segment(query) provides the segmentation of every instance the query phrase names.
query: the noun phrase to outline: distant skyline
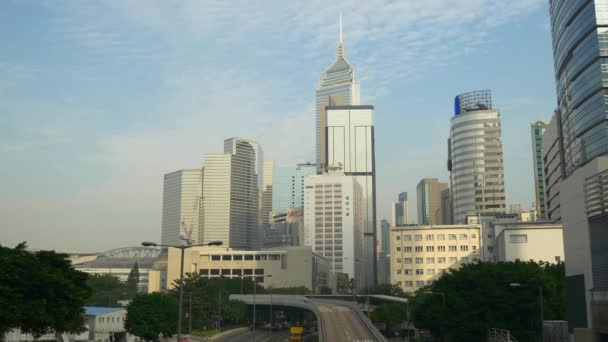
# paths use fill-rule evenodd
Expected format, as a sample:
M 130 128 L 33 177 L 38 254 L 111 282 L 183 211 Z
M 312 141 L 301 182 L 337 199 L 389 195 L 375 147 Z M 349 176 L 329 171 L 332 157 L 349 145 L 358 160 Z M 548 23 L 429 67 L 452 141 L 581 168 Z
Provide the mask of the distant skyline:
M 476 89 L 492 89 L 494 107 L 501 109 L 507 206 L 519 202 L 527 209 L 534 200 L 534 179 L 529 128 L 532 121 L 550 118 L 556 104 L 547 0 L 390 1 L 340 1 L 329 5 L 320 0 L 299 3 L 234 1 L 214 4 L 187 0 L 175 4 L 162 1 L 43 2 L 11 0 L 0 2 L 0 39 L 5 43 L 0 62 L 0 244 L 12 246 L 26 240 L 31 248 L 71 251 L 100 251 L 160 239 L 163 174 L 179 169 L 203 167 L 203 155 L 221 151 L 224 139 L 239 135 L 259 142 L 265 154 L 282 166 L 315 160 L 315 90 L 319 74 L 336 58 L 339 11 L 343 12 L 344 50 L 361 86 L 361 103 L 375 106 L 378 219 L 390 219 L 390 207 L 399 192 L 415 193 L 416 183 L 428 176 L 447 182 L 447 142 L 454 95 Z

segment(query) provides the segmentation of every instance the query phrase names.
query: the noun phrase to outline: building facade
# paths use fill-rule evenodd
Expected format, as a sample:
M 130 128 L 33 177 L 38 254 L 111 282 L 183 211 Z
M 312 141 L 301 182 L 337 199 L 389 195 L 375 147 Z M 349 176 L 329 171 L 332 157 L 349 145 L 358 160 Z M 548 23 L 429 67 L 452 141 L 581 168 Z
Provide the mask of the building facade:
M 359 105 L 360 91 L 359 85 L 355 81 L 355 71 L 351 64 L 345 59 L 344 52 L 344 47 L 342 39 L 342 27 L 340 18 L 340 37 L 337 52 L 337 58 L 319 77 L 316 93 L 316 162 L 318 166 L 318 173 L 327 172 L 327 165 L 325 164 L 326 142 L 326 107 L 336 105 Z
M 516 223 L 495 223 L 496 239 L 496 243 L 498 254 L 497 261 L 527 261 L 532 260 L 538 262 L 545 262 L 554 263 L 564 261 L 564 253 L 562 227 L 560 224 L 554 224 L 538 222 L 520 222 Z
M 393 203 L 391 209 L 391 221 L 392 225 L 397 225 L 408 224 L 409 220 L 408 195 L 407 192 L 401 192 L 398 196 L 398 201 Z
M 563 178 L 564 172 L 563 153 L 561 139 L 561 117 L 559 112 L 555 112 L 551 120 L 545 128 L 545 130 L 542 141 L 543 147 L 542 149 L 543 153 L 544 185 L 545 195 L 545 214 L 547 220 L 554 223 L 561 222 L 560 187 Z
M 335 170 L 347 176 L 353 177 L 357 183 L 357 188 L 361 190 L 361 216 L 363 224 L 359 236 L 362 245 L 360 262 L 364 271 L 362 275 L 365 286 L 374 287 L 377 277 L 376 225 L 375 152 L 373 114 L 373 106 L 365 105 L 357 106 L 328 106 L 326 110 L 327 128 L 326 140 L 327 155 L 326 164 L 330 170 Z
M 264 227 L 264 234 L 262 246 L 264 248 L 273 248 L 291 246 L 304 246 L 304 229 L 303 208 L 289 208 L 287 213 L 279 214 L 273 214 L 270 223 Z
M 361 231 L 362 227 L 361 200 L 362 195 L 360 187 L 354 177 L 336 173 L 310 176 L 305 178 L 304 234 L 304 245 L 312 247 L 315 252 L 325 257 L 330 264 L 332 272 L 336 274 L 342 273 L 355 280 L 360 288 L 365 285 L 362 274 L 362 252 Z
M 417 205 L 418 223 L 422 225 L 443 224 L 442 199 L 442 192 L 448 188 L 448 184 L 439 182 L 437 178 L 424 178 L 417 184 Z
M 258 243 L 256 238 L 260 235 L 259 210 L 261 174 L 260 167 L 261 149 L 256 141 L 240 138 L 231 138 L 224 141 L 224 154 L 209 154 L 205 156 L 205 170 L 203 178 L 203 223 L 199 239 L 203 244 L 212 241 L 222 241 L 227 247 L 234 248 L 255 249 Z
M 318 294 L 321 288 L 328 287 L 335 291 L 335 280 L 328 260 L 315 252 L 309 247 L 291 247 L 254 251 L 233 250 L 224 248 L 194 247 L 185 251 L 184 260 L 184 273 L 198 273 L 205 277 L 252 278 L 266 288 L 279 288 L 303 286 Z M 180 264 L 180 249 L 169 249 L 167 268 L 167 289 L 172 289 L 179 278 Z
M 381 252 L 384 254 L 389 254 L 390 252 L 390 233 L 391 225 L 387 220 L 383 219 L 382 221 L 381 219 Z
M 304 205 L 304 178 L 307 176 L 317 174 L 316 164 L 305 164 L 298 164 L 294 167 L 275 167 L 273 171 L 272 184 L 272 212 L 275 214 L 284 214 L 291 208 L 302 208 Z
M 198 243 L 199 233 L 201 227 L 202 211 L 202 197 L 203 169 L 184 169 L 169 173 L 164 175 L 163 192 L 163 202 L 161 232 L 161 244 L 179 245 L 186 242 Z
M 605 219 L 606 213 L 592 209 L 591 204 L 603 200 L 602 185 L 593 190 L 593 179 L 601 180 L 608 166 L 608 98 L 606 77 L 608 70 L 608 0 L 549 0 L 549 6 L 553 47 L 557 100 L 561 121 L 559 138 L 563 153 L 563 179 L 560 184 L 560 211 L 564 237 L 566 264 L 566 292 L 569 327 L 586 329 L 600 340 L 608 338 L 608 270 L 605 250 L 608 240 L 604 225 L 598 223 Z
M 481 90 L 458 95 L 455 99 L 455 114 L 451 121 L 451 128 L 449 142 L 448 168 L 450 172 L 454 218 L 454 222 L 458 224 L 464 223 L 468 215 L 502 214 L 506 212 L 504 173 L 500 111 L 492 108 L 491 92 L 487 90 Z
M 270 223 L 272 210 L 273 200 L 273 172 L 275 164 L 273 159 L 266 157 L 263 160 L 262 190 L 261 199 L 261 205 L 260 220 L 261 224 L 266 225 Z
M 535 186 L 535 194 L 536 202 L 535 200 L 536 211 L 540 220 L 546 220 L 545 189 L 545 179 L 543 157 L 544 157 L 543 148 L 543 137 L 548 121 L 536 121 L 531 124 L 532 151 Z
M 449 225 L 453 224 L 452 202 L 451 193 L 451 189 L 447 188 L 442 190 L 440 195 L 441 197 L 441 204 L 440 208 L 441 208 L 442 217 L 441 224 Z
M 424 286 L 429 285 L 444 274 L 450 269 L 459 267 L 463 264 L 480 260 L 480 226 L 472 225 L 404 225 L 391 228 L 391 255 L 390 268 L 392 284 L 397 285 L 407 292 L 414 292 Z

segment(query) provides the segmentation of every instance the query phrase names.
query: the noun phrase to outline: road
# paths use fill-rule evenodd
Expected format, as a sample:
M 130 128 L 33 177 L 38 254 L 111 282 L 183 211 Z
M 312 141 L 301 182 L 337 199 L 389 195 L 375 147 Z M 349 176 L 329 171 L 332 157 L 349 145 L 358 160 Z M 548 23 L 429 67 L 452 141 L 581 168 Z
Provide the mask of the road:
M 350 307 L 337 304 L 310 301 L 319 309 L 326 340 L 328 342 L 372 342 L 376 340 L 356 314 Z
M 255 332 L 251 332 L 247 331 L 238 333 L 231 335 L 225 336 L 216 340 L 219 342 L 249 342 L 253 341 L 258 342 L 284 342 L 288 341 L 289 336 L 287 331 L 273 331 L 271 338 L 268 330 L 256 330 Z

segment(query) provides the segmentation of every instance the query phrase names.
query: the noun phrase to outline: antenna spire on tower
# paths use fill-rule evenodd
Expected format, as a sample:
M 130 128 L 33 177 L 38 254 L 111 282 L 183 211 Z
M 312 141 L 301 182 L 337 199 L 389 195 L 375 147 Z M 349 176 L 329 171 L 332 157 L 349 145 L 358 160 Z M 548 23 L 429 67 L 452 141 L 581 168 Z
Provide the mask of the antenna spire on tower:
M 339 22 L 339 43 L 342 44 L 343 42 L 342 25 L 342 11 L 340 11 Z
M 339 37 L 338 52 L 338 56 L 339 58 L 343 58 L 344 54 L 343 45 L 342 23 L 342 11 L 340 11 L 339 22 Z

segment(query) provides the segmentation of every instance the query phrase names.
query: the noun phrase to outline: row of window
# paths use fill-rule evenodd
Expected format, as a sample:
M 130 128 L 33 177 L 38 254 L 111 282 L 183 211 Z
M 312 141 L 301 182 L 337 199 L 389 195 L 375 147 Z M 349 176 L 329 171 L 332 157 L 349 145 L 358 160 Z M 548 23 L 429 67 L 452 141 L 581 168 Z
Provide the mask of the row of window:
M 248 254 L 250 255 L 210 255 L 212 261 L 217 261 L 221 260 L 225 261 L 229 261 L 236 260 L 234 261 L 247 260 L 281 260 L 281 254 L 258 254 L 254 255 Z
M 396 247 L 396 252 L 412 252 L 412 246 L 408 246 L 400 247 Z M 425 246 L 415 246 L 413 250 L 416 252 L 424 252 Z M 437 246 L 437 252 L 446 252 L 446 246 L 441 246 Z M 450 245 L 448 250 L 451 252 L 456 252 L 458 246 L 454 245 Z M 469 250 L 469 245 L 460 245 L 460 250 L 465 252 Z M 426 252 L 435 252 L 435 246 L 426 246 Z M 471 251 L 476 251 L 478 246 L 471 246 Z
M 397 281 L 397 285 L 400 286 L 409 287 L 413 287 L 413 283 L 412 281 L 408 281 L 400 282 L 402 281 Z M 425 282 L 423 281 L 415 281 L 416 287 L 421 287 L 425 285 Z M 426 285 L 431 285 L 432 283 L 432 281 L 426 281 Z
M 264 269 L 260 268 L 254 269 L 200 269 L 200 275 L 222 275 L 226 276 L 231 275 L 264 275 Z
M 430 257 L 426 257 L 426 264 L 435 264 L 435 259 L 437 259 L 437 263 L 441 264 L 442 263 L 446 263 L 446 259 L 450 263 L 456 263 L 459 259 L 456 257 L 436 257 L 438 258 Z M 412 264 L 413 260 L 417 264 L 424 264 L 424 258 L 419 257 L 415 258 L 396 258 L 396 263 Z M 469 262 L 470 258 L 468 257 L 461 257 L 459 262 Z M 476 261 L 479 259 L 473 256 L 472 261 Z
M 113 323 L 116 321 L 117 323 L 121 321 L 121 319 L 118 317 L 117 316 L 115 321 L 115 317 L 103 317 L 103 316 L 99 318 L 100 323 L 105 323 L 103 322 L 109 323 Z M 124 315 L 122 318 L 122 323 L 123 322 L 125 322 L 126 318 Z
M 436 235 L 436 239 L 441 241 L 446 239 L 446 234 L 426 234 L 424 237 L 426 241 L 434 241 Z M 457 240 L 458 237 L 461 240 L 468 240 L 468 234 L 447 234 L 448 240 Z M 413 236 L 415 241 L 423 241 L 423 234 L 417 234 Z M 412 235 L 403 235 L 403 241 L 412 241 Z M 475 239 L 477 234 L 471 234 L 471 239 Z M 401 240 L 401 236 L 397 235 L 395 240 Z
M 415 275 L 425 275 L 423 274 L 430 275 L 435 275 L 436 273 L 435 269 L 426 269 L 426 273 L 424 269 L 402 269 L 404 270 L 399 269 L 395 272 L 399 275 L 403 274 L 404 275 L 413 275 L 415 270 Z M 447 269 L 439 269 L 438 271 L 437 269 L 437 274 L 445 274 L 447 271 Z

